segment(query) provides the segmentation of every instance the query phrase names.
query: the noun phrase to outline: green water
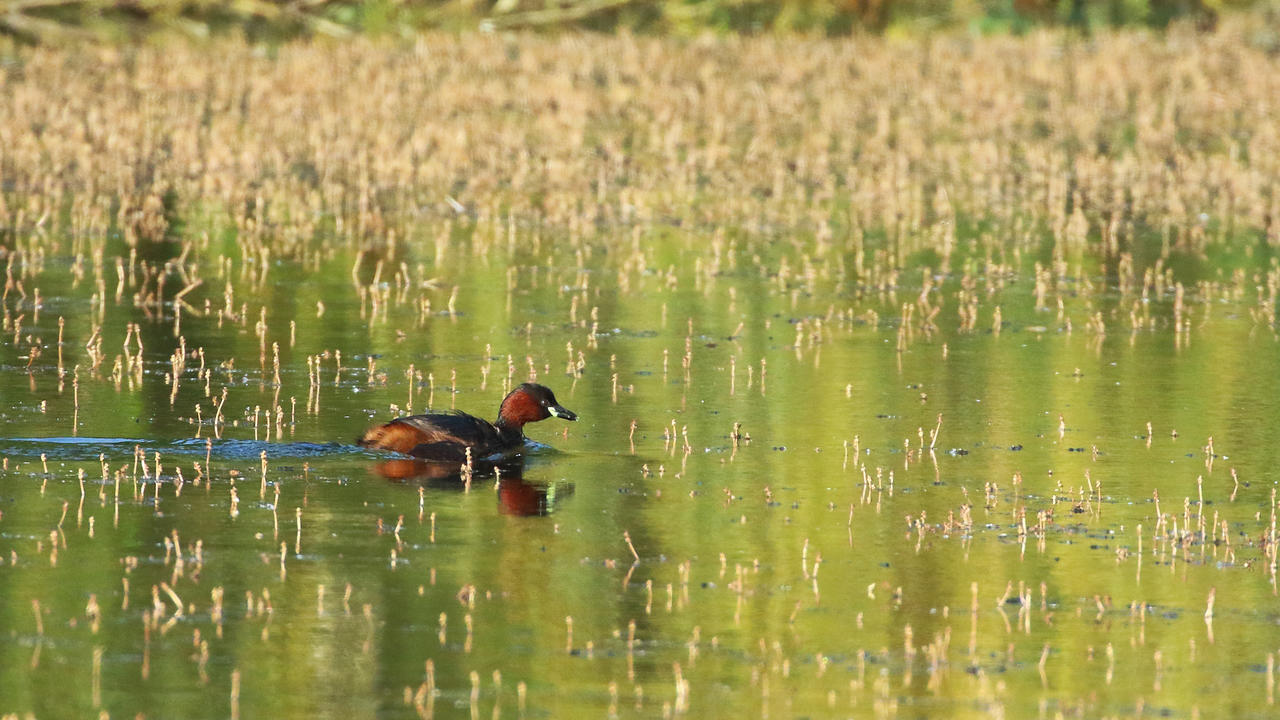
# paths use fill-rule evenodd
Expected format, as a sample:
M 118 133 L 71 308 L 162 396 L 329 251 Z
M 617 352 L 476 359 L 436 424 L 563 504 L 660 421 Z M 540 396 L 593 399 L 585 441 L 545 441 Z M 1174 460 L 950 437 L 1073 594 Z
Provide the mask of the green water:
M 23 324 L 0 342 L 0 667 L 0 712 L 41 717 L 578 717 L 927 717 L 1272 716 L 1270 657 L 1280 650 L 1274 562 L 1267 549 L 1280 454 L 1280 348 L 1273 328 L 1257 320 L 1255 291 L 1189 293 L 1186 333 L 1173 330 L 1173 290 L 1152 294 L 1145 304 L 1152 321 L 1135 330 L 1106 266 L 1085 262 L 1079 277 L 1062 280 L 1064 306 L 1037 310 L 1029 266 L 994 287 L 979 279 L 979 321 L 968 331 L 957 321 L 958 274 L 935 277 L 936 329 L 921 329 L 919 310 L 900 340 L 904 305 L 920 295 L 923 267 L 909 264 L 892 292 L 855 285 L 831 265 L 781 280 L 731 248 L 730 263 L 711 273 L 704 236 L 675 230 L 653 233 L 645 266 L 628 270 L 604 252 L 581 263 L 567 248 L 536 257 L 519 250 L 411 262 L 404 292 L 385 276 L 383 304 L 351 283 L 354 256 L 339 251 L 304 262 L 275 262 L 260 285 L 240 261 L 205 267 L 180 321 L 188 358 L 175 396 L 167 376 L 175 349 L 174 302 L 137 308 L 129 282 L 118 299 L 109 248 L 105 299 L 68 276 L 68 258 L 52 253 L 5 309 Z M 532 424 L 525 467 L 501 479 L 410 478 L 352 443 L 358 432 L 408 406 L 413 365 L 412 409 L 457 407 L 492 419 L 505 387 L 537 375 L 581 420 Z M 131 322 L 140 325 L 142 376 L 110 377 Z M 1230 278 L 1226 254 L 1179 265 L 1180 281 Z M 106 358 L 95 375 L 85 346 L 98 326 Z M 218 317 L 229 281 L 247 318 Z M 280 405 L 283 424 L 254 424 L 254 409 Z M 315 410 L 308 357 L 321 356 Z M 1237 259 L 1251 279 L 1271 260 Z M 59 379 L 58 317 L 66 319 Z M 1103 311 L 1106 336 L 1086 326 Z M 279 385 L 274 380 L 272 344 L 279 343 Z M 212 422 L 224 387 L 223 423 Z M 370 257 L 356 273 L 371 282 Z

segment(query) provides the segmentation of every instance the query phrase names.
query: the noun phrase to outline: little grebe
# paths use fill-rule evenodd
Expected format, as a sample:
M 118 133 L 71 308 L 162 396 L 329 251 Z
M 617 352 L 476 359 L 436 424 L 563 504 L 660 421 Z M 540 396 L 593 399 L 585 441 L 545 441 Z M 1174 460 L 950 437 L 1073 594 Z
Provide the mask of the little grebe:
M 512 390 L 503 400 L 495 424 L 462 412 L 425 414 L 398 418 L 388 423 L 368 429 L 356 442 L 363 447 L 388 450 L 431 460 L 465 462 L 467 449 L 471 448 L 471 456 L 475 461 L 496 454 L 506 454 L 521 446 L 525 439 L 522 428 L 527 423 L 555 417 L 575 422 L 577 415 L 559 404 L 551 390 L 539 384 L 525 383 Z

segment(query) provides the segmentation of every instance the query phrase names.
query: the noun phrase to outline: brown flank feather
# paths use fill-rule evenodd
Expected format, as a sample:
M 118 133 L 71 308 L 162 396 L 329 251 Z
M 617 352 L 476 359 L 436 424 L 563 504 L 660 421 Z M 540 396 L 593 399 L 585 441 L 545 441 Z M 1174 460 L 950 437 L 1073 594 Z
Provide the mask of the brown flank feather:
M 417 446 L 424 442 L 424 433 L 420 430 L 403 423 L 393 422 L 370 428 L 357 440 L 357 444 L 366 447 L 373 447 L 408 454 Z

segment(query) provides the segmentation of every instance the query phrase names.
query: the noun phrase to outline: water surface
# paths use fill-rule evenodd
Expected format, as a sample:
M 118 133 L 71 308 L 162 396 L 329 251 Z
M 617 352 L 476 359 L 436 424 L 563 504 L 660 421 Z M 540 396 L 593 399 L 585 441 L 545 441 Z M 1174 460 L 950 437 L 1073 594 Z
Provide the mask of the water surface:
M 1275 649 L 1275 585 L 1266 550 L 1276 461 L 1277 341 L 1250 322 L 1243 304 L 1217 300 L 1210 320 L 1183 339 L 1163 327 L 1101 337 L 1081 329 L 1079 312 L 1035 312 L 1026 289 L 1006 289 L 1001 332 L 943 326 L 900 343 L 897 322 L 864 320 L 867 308 L 892 316 L 893 303 L 845 299 L 834 286 L 797 297 L 750 276 L 723 278 L 696 292 L 654 289 L 643 298 L 591 292 L 585 305 L 598 306 L 596 333 L 568 319 L 573 273 L 546 272 L 539 286 L 506 293 L 497 266 L 465 269 L 455 314 L 436 313 L 401 336 L 361 319 L 359 305 L 330 294 L 324 316 L 268 304 L 269 339 L 282 345 L 279 386 L 249 327 L 205 317 L 183 319 L 186 349 L 204 348 L 211 400 L 190 358 L 170 404 L 171 321 L 144 322 L 141 382 L 91 377 L 80 338 L 64 342 L 64 366 L 82 365 L 78 391 L 56 369 L 56 319 L 47 307 L 29 329 L 47 348 L 29 370 L 12 343 L 4 345 L 3 617 L 5 666 L 28 669 L 3 681 L 5 708 L 40 716 L 111 715 L 381 715 L 470 712 L 550 717 L 602 714 L 803 715 L 845 714 L 972 715 L 1187 713 L 1229 701 L 1239 717 L 1267 715 L 1267 658 Z M 533 445 L 515 478 L 385 472 L 386 457 L 352 445 L 362 428 L 409 405 L 408 365 L 415 366 L 413 409 L 458 407 L 491 417 L 507 383 L 537 375 L 582 421 L 529 425 Z M 298 276 L 262 289 L 308 306 L 318 289 Z M 308 410 L 308 356 L 320 355 L 318 410 Z M 100 331 L 114 343 L 123 338 L 128 313 L 115 311 Z M 253 428 L 254 408 L 282 407 L 283 424 Z M 88 299 L 50 282 L 64 314 Z M 584 366 L 567 372 L 567 345 L 592 350 Z M 210 421 L 222 388 L 228 389 L 222 424 Z

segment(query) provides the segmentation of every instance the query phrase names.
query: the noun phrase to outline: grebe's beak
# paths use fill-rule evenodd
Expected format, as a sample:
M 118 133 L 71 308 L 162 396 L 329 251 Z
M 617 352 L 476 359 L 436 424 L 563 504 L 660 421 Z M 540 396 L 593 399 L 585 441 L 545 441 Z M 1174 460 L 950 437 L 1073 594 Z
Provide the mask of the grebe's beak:
M 577 415 L 573 412 L 557 404 L 551 404 L 546 407 L 551 416 L 570 421 L 577 421 Z

